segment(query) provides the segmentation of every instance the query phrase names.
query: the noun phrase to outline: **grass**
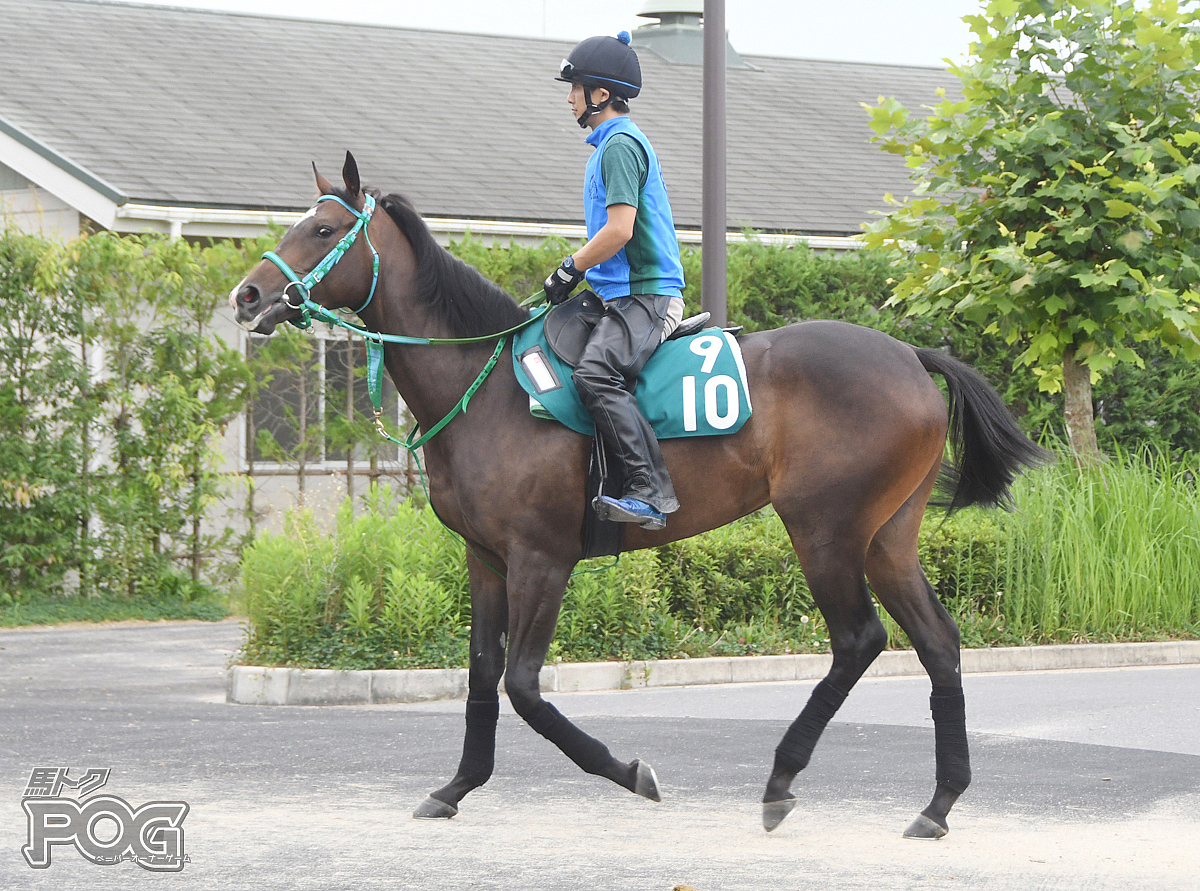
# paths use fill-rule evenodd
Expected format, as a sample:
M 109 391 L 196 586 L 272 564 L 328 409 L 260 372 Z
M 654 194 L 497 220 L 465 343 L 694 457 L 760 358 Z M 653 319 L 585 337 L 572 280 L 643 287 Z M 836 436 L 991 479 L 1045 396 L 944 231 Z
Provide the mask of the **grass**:
M 13 627 L 29 625 L 49 625 L 73 622 L 99 622 L 129 620 L 170 620 L 191 619 L 207 621 L 218 621 L 232 614 L 227 606 L 215 599 L 193 600 L 170 598 L 159 600 L 124 600 L 71 598 L 66 600 L 18 602 L 0 607 L 0 627 Z
M 1081 471 L 1068 458 L 1017 480 L 1013 512 L 966 510 L 947 518 L 931 512 L 921 537 L 921 559 L 931 582 L 962 630 L 965 647 L 1064 642 L 1190 638 L 1200 636 L 1200 511 L 1196 458 L 1173 460 L 1159 452 L 1118 457 L 1099 469 Z M 293 513 L 283 536 L 263 535 L 245 554 L 241 573 L 252 630 L 241 659 L 248 663 L 353 668 L 465 666 L 471 614 L 462 549 L 425 507 L 396 503 L 392 493 L 380 488 L 356 512 L 343 505 L 334 536 L 320 534 L 311 516 Z M 626 555 L 608 572 L 577 574 L 567 590 L 549 658 L 553 660 L 641 659 L 828 651 L 828 635 L 779 520 L 768 510 L 693 539 Z M 884 615 L 892 647 L 908 646 L 902 632 Z
M 1015 514 L 1001 518 L 1000 527 L 1007 541 L 1003 571 L 1006 586 L 1000 598 L 1007 628 L 1032 642 L 1134 639 L 1154 639 L 1173 635 L 1196 636 L 1200 630 L 1200 493 L 1197 488 L 1198 464 L 1194 457 L 1174 462 L 1160 452 L 1119 458 L 1095 469 L 1078 469 L 1067 461 L 1029 476 L 1015 491 Z
M 1099 467 L 1079 468 L 1065 452 L 1055 465 L 1028 473 L 1014 484 L 1012 512 L 964 510 L 945 525 L 955 528 L 950 548 L 930 547 L 942 533 L 938 516 L 927 517 L 922 539 L 923 563 L 940 596 L 962 629 L 964 646 L 982 646 L 1156 640 L 1200 637 L 1200 463 L 1194 454 L 1175 459 L 1156 449 L 1133 455 L 1119 454 Z M 893 646 L 909 646 L 904 634 L 885 616 Z
M 935 590 L 959 625 L 965 647 L 1096 641 L 1137 641 L 1200 637 L 1200 458 L 1151 452 L 1118 456 L 1097 469 L 1078 469 L 1068 457 L 1016 481 L 1012 513 L 967 509 L 948 518 L 931 511 L 921 535 L 921 561 Z M 342 506 L 334 535 L 322 534 L 311 514 L 293 513 L 282 535 L 263 534 L 243 554 L 240 585 L 227 596 L 28 600 L 0 604 L 0 627 L 80 621 L 191 619 L 216 620 L 244 610 L 252 629 L 240 659 L 246 663 L 344 668 L 462 667 L 467 661 L 471 615 L 463 549 L 426 507 L 399 501 L 383 486 L 356 507 Z M 829 638 L 779 519 L 768 510 L 693 539 L 626 555 L 610 570 L 576 575 L 567 590 L 549 659 L 565 661 L 826 652 Z M 893 648 L 909 645 L 901 630 L 884 614 Z M 606 558 L 580 566 L 598 570 L 613 562 Z

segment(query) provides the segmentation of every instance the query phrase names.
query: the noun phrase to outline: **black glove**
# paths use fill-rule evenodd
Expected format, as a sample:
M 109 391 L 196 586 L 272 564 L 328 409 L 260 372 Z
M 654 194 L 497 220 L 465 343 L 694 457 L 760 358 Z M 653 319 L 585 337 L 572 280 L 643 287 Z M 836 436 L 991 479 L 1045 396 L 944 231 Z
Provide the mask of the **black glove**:
M 583 273 L 577 271 L 574 264 L 573 257 L 569 255 L 562 262 L 547 278 L 544 283 L 544 291 L 551 304 L 558 305 L 564 302 L 569 296 L 571 292 L 584 277 Z

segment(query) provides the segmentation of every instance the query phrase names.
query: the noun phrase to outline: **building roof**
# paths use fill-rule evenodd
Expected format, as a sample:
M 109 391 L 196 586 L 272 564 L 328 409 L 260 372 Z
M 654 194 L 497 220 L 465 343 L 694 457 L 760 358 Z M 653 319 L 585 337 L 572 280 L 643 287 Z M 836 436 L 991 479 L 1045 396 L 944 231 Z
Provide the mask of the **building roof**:
M 310 161 L 336 181 L 345 149 L 353 150 L 366 184 L 406 194 L 424 215 L 482 220 L 580 223 L 583 167 L 591 151 L 567 107 L 565 86 L 553 78 L 572 44 L 556 40 L 487 36 L 77 0 L 0 0 L 0 162 L 24 173 L 40 163 L 86 192 L 96 204 L 293 211 L 309 206 L 314 192 Z M 942 69 L 744 56 L 754 69 L 728 69 L 728 216 L 730 228 L 840 235 L 856 233 L 888 193 L 905 194 L 911 185 L 902 161 L 873 147 L 862 101 L 873 105 L 880 95 L 895 96 L 909 108 L 935 104 L 937 87 L 955 88 L 957 81 Z M 702 68 L 668 63 L 643 49 L 644 90 L 630 106 L 661 158 L 679 228 L 700 228 Z

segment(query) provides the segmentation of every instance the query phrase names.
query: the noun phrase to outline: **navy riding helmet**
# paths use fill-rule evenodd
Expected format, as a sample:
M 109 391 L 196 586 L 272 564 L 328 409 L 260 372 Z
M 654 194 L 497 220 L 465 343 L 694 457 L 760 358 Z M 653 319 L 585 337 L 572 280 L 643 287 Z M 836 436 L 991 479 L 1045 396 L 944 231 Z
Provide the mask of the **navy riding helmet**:
M 579 43 L 561 64 L 558 81 L 583 85 L 587 110 L 577 119 L 580 127 L 585 127 L 590 116 L 601 111 L 615 98 L 627 100 L 636 97 L 640 92 L 642 81 L 640 65 L 636 53 L 630 45 L 631 37 L 627 31 L 621 31 L 617 37 L 599 36 L 586 39 Z M 600 87 L 609 90 L 610 98 L 601 105 L 595 105 L 591 98 L 591 87 Z

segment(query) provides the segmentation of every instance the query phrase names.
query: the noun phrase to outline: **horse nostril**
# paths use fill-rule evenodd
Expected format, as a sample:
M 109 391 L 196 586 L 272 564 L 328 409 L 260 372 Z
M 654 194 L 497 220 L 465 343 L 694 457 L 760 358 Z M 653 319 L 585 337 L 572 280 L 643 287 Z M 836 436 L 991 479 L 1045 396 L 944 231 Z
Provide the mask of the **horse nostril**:
M 238 291 L 238 297 L 244 304 L 255 304 L 260 298 L 260 293 L 257 287 L 252 284 L 246 284 Z

